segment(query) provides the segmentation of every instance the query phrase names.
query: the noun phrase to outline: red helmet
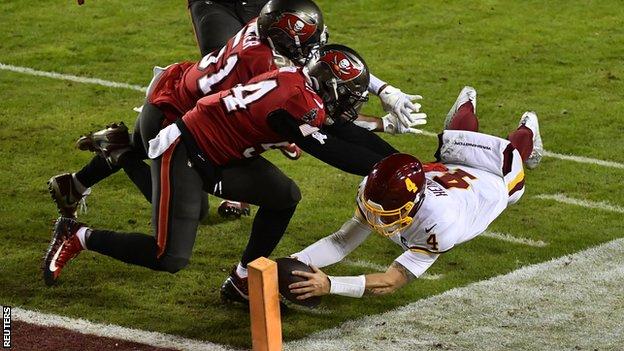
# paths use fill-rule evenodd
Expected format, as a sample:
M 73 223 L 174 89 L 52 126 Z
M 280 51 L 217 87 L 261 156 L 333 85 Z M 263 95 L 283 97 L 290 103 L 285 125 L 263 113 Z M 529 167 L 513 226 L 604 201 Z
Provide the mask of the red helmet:
M 414 215 L 421 205 L 423 200 L 426 181 L 422 164 L 416 157 L 406 154 L 398 153 L 387 157 L 377 163 L 369 174 L 365 184 L 364 190 L 361 194 L 360 201 L 363 206 L 363 212 L 369 224 L 380 233 L 386 236 L 391 236 L 412 223 Z

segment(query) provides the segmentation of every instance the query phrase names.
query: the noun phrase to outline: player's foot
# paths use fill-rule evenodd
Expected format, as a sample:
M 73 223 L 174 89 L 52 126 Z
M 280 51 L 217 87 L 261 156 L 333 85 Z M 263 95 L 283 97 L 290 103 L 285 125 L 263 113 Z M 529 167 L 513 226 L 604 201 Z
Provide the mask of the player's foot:
M 476 114 L 477 102 L 477 92 L 473 87 L 469 86 L 465 86 L 460 92 L 455 102 L 449 111 L 446 117 L 444 124 L 444 130 L 448 129 L 448 128 L 452 121 L 454 116 L 458 110 L 461 106 L 468 102 L 472 103 L 473 109 L 474 114 Z
M 85 199 L 90 191 L 85 194 L 81 194 L 74 183 L 73 176 L 69 173 L 62 173 L 51 178 L 48 182 L 48 188 L 53 201 L 56 203 L 60 215 L 64 217 L 76 218 L 77 214 L 77 208 L 81 203 L 86 207 Z
M 529 157 L 525 162 L 526 168 L 532 169 L 536 168 L 539 164 L 542 158 L 544 150 L 542 141 L 541 136 L 539 130 L 539 124 L 537 114 L 533 111 L 526 111 L 522 116 L 520 120 L 519 127 L 524 126 L 530 129 L 533 133 L 533 149 Z
M 242 216 L 248 216 L 251 214 L 251 210 L 250 205 L 246 203 L 226 200 L 224 200 L 219 204 L 218 211 L 219 215 L 225 218 L 239 218 Z
M 118 124 L 114 123 L 108 126 L 104 129 L 87 135 L 81 136 L 76 143 L 76 146 L 81 150 L 94 152 L 105 158 L 109 165 L 113 166 L 118 164 L 120 156 L 131 149 L 128 129 L 122 121 Z
M 290 145 L 280 148 L 280 150 L 284 156 L 292 160 L 296 160 L 300 158 L 302 154 L 302 151 L 296 144 L 292 143 Z
M 76 234 L 79 229 L 86 225 L 78 222 L 71 218 L 59 217 L 55 223 L 51 241 L 48 249 L 45 255 L 42 268 L 44 280 L 46 285 L 50 286 L 54 285 L 60 275 L 62 270 L 67 263 L 81 252 L 83 248 L 77 235 Z
M 248 277 L 243 278 L 239 277 L 236 271 L 236 264 L 232 270 L 228 278 L 224 282 L 221 287 L 220 292 L 222 302 L 237 302 L 247 304 L 249 299 L 248 294 Z

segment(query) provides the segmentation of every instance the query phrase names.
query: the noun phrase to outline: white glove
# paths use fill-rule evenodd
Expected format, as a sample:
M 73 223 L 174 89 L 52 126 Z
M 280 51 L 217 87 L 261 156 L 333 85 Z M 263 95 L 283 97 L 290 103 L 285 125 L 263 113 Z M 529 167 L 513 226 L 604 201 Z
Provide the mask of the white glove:
M 417 134 L 421 134 L 422 130 L 414 128 L 419 125 L 423 125 L 427 123 L 426 119 L 427 115 L 424 113 L 410 113 L 410 119 L 411 121 L 407 127 L 398 121 L 397 117 L 392 114 L 388 114 L 382 117 L 383 126 L 384 132 L 391 134 L 403 134 L 408 133 Z
M 400 122 L 404 127 L 409 128 L 410 124 L 414 122 L 412 115 L 420 111 L 421 104 L 413 101 L 422 99 L 422 96 L 418 95 L 412 95 L 403 93 L 401 90 L 390 85 L 387 85 L 379 94 L 383 109 L 387 112 L 392 114 L 397 117 Z

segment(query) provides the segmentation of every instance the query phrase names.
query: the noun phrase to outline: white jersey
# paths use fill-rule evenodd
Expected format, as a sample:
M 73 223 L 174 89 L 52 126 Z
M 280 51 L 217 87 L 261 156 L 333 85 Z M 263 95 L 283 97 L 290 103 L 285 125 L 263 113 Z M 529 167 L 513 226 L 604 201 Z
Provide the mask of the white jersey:
M 420 208 L 415 214 L 411 224 L 394 235 L 391 239 L 407 251 L 396 260 L 418 277 L 436 260 L 438 254 L 446 252 L 456 245 L 467 241 L 482 233 L 503 211 L 508 205 L 518 200 L 524 191 L 524 174 L 520 155 L 507 140 L 485 134 L 463 131 L 444 131 L 438 155 L 441 163 L 425 165 L 426 186 L 424 199 Z M 360 193 L 365 185 L 366 177 L 360 187 Z M 364 205 L 359 208 L 364 211 Z

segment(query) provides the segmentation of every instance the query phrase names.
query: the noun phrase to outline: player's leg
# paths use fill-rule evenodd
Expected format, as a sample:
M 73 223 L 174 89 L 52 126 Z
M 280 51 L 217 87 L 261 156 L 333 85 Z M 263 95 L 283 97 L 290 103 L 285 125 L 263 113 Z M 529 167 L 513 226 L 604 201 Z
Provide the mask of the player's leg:
M 197 42 L 199 46 L 202 57 L 213 51 L 220 48 L 243 27 L 244 23 L 240 21 L 235 12 L 235 5 L 230 1 L 211 1 L 189 0 L 189 11 L 192 20 Z
M 201 210 L 203 193 L 202 189 L 203 183 L 198 173 L 188 165 L 188 159 L 185 146 L 179 143 L 165 152 L 161 158 L 152 161 L 152 181 L 153 185 L 152 218 L 153 236 L 135 233 L 128 234 L 97 230 L 93 230 L 86 242 L 87 248 L 128 263 L 140 265 L 156 270 L 166 271 L 174 273 L 188 265 L 194 243 Z
M 527 111 L 522 116 L 518 128 L 509 134 L 508 139 L 520 154 L 527 167 L 532 169 L 537 167 L 541 160 L 543 152 L 543 146 L 541 136 L 539 130 L 539 125 L 536 113 L 532 111 Z
M 262 8 L 269 0 L 245 0 L 243 1 L 236 1 L 236 12 L 242 23 L 247 23 L 252 19 L 258 16 Z
M 155 270 L 175 273 L 187 265 L 191 255 L 202 209 L 203 181 L 197 172 L 189 166 L 185 145 L 178 143 L 165 152 L 162 157 L 152 162 L 153 192 L 153 204 L 152 223 L 154 235 L 149 235 L 138 233 L 126 233 L 88 228 L 72 219 L 60 218 L 57 222 L 50 247 L 44 259 L 44 278 L 48 285 L 54 284 L 67 262 L 78 255 L 85 248 L 127 263 L 138 265 Z
M 444 127 L 445 130 L 463 130 L 477 132 L 479 131 L 478 123 L 478 119 L 476 115 L 477 93 L 475 89 L 469 86 L 464 86 L 455 102 L 449 111 L 445 120 Z
M 49 191 L 62 216 L 75 217 L 79 203 L 91 192 L 89 188 L 118 171 L 120 167 L 117 163 L 120 155 L 130 149 L 128 132 L 126 126 L 122 123 L 110 125 L 104 130 L 82 136 L 77 143 L 77 147 L 83 150 L 95 151 L 97 155 L 78 172 L 71 174 L 60 174 L 51 178 L 48 182 Z
M 264 158 L 257 157 L 242 164 L 226 167 L 222 171 L 222 188 L 217 190 L 216 195 L 260 206 L 255 216 L 249 240 L 239 263 L 232 272 L 222 287 L 222 295 L 224 299 L 244 302 L 247 297 L 246 267 L 248 263 L 261 256 L 268 257 L 280 241 L 301 198 L 300 190 L 296 184 L 276 167 Z

